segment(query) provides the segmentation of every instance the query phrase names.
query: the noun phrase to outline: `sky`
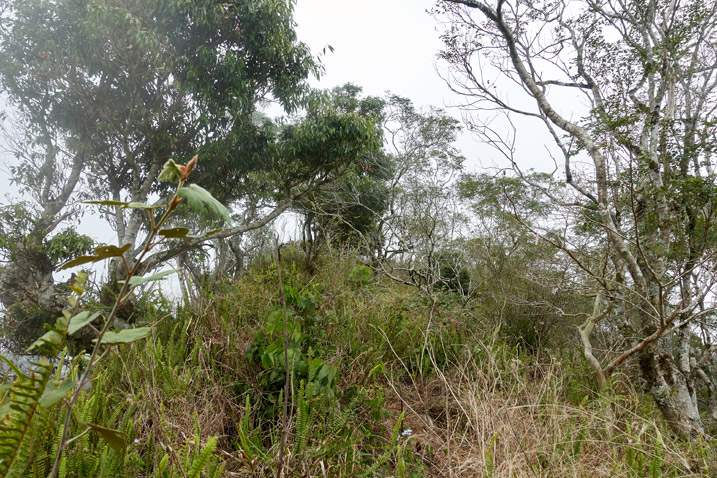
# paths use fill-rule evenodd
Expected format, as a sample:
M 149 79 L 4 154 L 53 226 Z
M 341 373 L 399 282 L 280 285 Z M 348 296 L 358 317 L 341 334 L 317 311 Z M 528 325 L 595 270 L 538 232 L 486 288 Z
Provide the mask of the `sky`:
M 416 103 L 440 106 L 448 99 L 446 86 L 434 71 L 434 58 L 441 46 L 435 20 L 425 11 L 432 6 L 432 2 L 424 0 L 364 0 L 360 2 L 351 2 L 332 0 L 299 0 L 295 12 L 295 19 L 298 25 L 298 37 L 316 53 L 331 44 L 335 51 L 322 57 L 327 72 L 320 83 L 325 88 L 352 82 L 364 87 L 366 94 L 379 95 L 388 90 L 413 99 Z
M 364 0 L 357 2 L 341 0 L 298 0 L 295 12 L 298 38 L 309 46 L 314 53 L 318 53 L 331 44 L 333 52 L 327 50 L 321 58 L 327 72 L 319 81 L 313 81 L 314 87 L 329 88 L 351 82 L 363 88 L 365 94 L 381 95 L 388 91 L 411 99 L 415 105 L 444 108 L 451 115 L 462 121 L 462 114 L 458 106 L 466 99 L 452 92 L 441 77 L 447 72 L 447 67 L 435 58 L 442 47 L 440 36 L 442 26 L 428 12 L 436 2 L 431 0 Z M 520 131 L 517 141 L 518 152 L 522 159 L 521 168 L 553 171 L 554 164 L 545 145 L 551 143 L 543 126 L 532 120 L 513 118 Z M 490 147 L 482 143 L 471 133 L 464 131 L 456 145 L 466 158 L 466 165 L 469 170 L 476 171 L 481 169 L 507 166 L 502 155 Z M 505 94 L 509 97 L 513 86 L 504 84 Z M 568 108 L 575 104 L 568 101 Z

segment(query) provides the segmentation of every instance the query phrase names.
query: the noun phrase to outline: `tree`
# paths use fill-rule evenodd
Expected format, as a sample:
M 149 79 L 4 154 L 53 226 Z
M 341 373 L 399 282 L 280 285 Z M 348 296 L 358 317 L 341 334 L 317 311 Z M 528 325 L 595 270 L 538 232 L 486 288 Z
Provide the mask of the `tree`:
M 470 208 L 471 236 L 464 247 L 470 270 L 474 277 L 476 302 L 482 316 L 493 320 L 508 343 L 521 346 L 526 352 L 539 354 L 544 347 L 572 344 L 576 336 L 574 327 L 588 315 L 583 312 L 590 299 L 584 297 L 585 288 L 575 265 L 561 256 L 560 251 L 535 233 L 535 229 L 542 225 L 541 233 L 553 237 L 562 235 L 561 227 L 570 227 L 566 221 L 558 222 L 553 210 L 554 205 L 547 201 L 544 192 L 549 191 L 556 196 L 565 188 L 548 173 L 525 172 L 522 178 L 503 171 L 496 174 L 479 173 L 462 175 L 458 184 L 460 196 Z
M 333 92 L 333 102 L 340 107 L 367 111 L 379 120 L 384 143 L 382 152 L 375 151 L 361 159 L 353 174 L 309 203 L 312 220 L 320 230 L 330 231 L 344 243 L 358 250 L 377 272 L 430 293 L 441 287 L 458 289 L 467 282 L 459 280 L 460 251 L 453 242 L 460 237 L 462 218 L 453 186 L 462 168 L 463 158 L 454 146 L 459 129 L 458 121 L 436 108 L 417 109 L 408 99 L 389 93 L 384 99 L 370 98 L 358 101 L 356 88 L 349 85 Z M 451 276 L 444 278 L 442 271 Z
M 446 79 L 454 90 L 466 95 L 472 130 L 500 149 L 519 172 L 511 138 L 489 123 L 497 112 L 508 118 L 522 116 L 541 122 L 563 157 L 565 180 L 574 192 L 568 200 L 553 197 L 555 206 L 580 218 L 579 227 L 566 229 L 561 237 L 544 237 L 574 260 L 594 289 L 594 311 L 581 329 L 585 356 L 593 367 L 601 387 L 624 361 L 636 355 L 645 384 L 675 434 L 691 438 L 704 431 L 697 399 L 698 379 L 714 389 L 715 376 L 700 366 L 704 354 L 712 353 L 695 337 L 700 328 L 708 328 L 717 304 L 710 290 L 717 281 L 714 232 L 715 179 L 712 156 L 715 146 L 713 117 L 717 102 L 716 11 L 710 3 L 689 0 L 677 2 L 663 0 L 558 2 L 444 0 L 434 12 L 448 23 L 440 56 L 451 69 Z M 618 350 L 602 358 L 594 356 L 590 335 L 594 328 L 611 326 L 622 332 Z M 563 104 L 559 98 L 567 92 L 580 94 L 586 105 L 582 110 Z M 590 234 L 589 248 L 572 246 L 584 234 Z M 500 88 L 512 84 L 510 101 Z
M 376 229 L 376 219 L 386 212 L 388 198 L 387 183 L 392 173 L 392 160 L 381 148 L 386 101 L 382 98 L 370 96 L 361 98 L 361 88 L 350 83 L 326 92 L 317 92 L 310 101 L 309 115 L 315 115 L 327 110 L 343 114 L 354 114 L 373 121 L 377 140 L 364 150 L 363 154 L 347 173 L 327 187 L 308 195 L 295 206 L 303 216 L 302 239 L 309 264 L 316 258 L 323 244 L 329 240 L 335 245 L 371 250 L 381 246 Z
M 462 169 L 464 158 L 454 146 L 460 128 L 456 120 L 438 108 L 416 109 L 408 99 L 389 94 L 385 122 L 387 153 L 393 160 L 394 172 L 388 184 L 388 206 L 377 222 L 383 239 L 383 245 L 377 263 L 381 272 L 396 280 L 406 282 L 428 293 L 451 282 L 459 273 L 453 269 L 459 262 L 459 251 L 452 246 L 454 240 L 460 238 L 462 218 L 456 194 L 453 186 Z M 452 277 L 443 277 L 442 270 Z
M 249 221 L 224 230 L 213 238 L 226 238 L 265 225 L 289 207 L 292 201 L 340 173 L 353 154 L 351 140 L 367 141 L 365 123 L 348 116 L 325 116 L 282 128 L 255 113 L 259 103 L 273 98 L 290 112 L 303 102 L 306 78 L 322 70 L 305 45 L 296 40 L 290 0 L 202 1 L 155 0 L 146 2 L 112 1 L 35 0 L 11 2 L 0 23 L 0 86 L 14 107 L 19 162 L 13 169 L 14 179 L 28 191 L 40 212 L 35 235 L 41 239 L 73 214 L 72 201 L 110 199 L 119 202 L 160 203 L 167 191 L 155 181 L 163 165 L 172 157 L 184 162 L 198 152 L 201 157 L 194 181 L 205 186 L 222 202 L 240 206 L 255 196 L 264 206 Z M 142 238 L 149 226 L 142 210 L 107 204 L 98 206 L 101 214 L 116 229 L 118 245 L 132 244 L 124 256 L 131 264 L 141 249 Z M 140 274 L 197 247 L 203 240 L 166 241 L 168 246 L 147 257 Z M 40 272 L 39 264 L 10 262 L 1 273 L 7 277 L 22 267 L 29 287 Z M 322 137 L 310 135 L 326 133 L 331 126 L 333 133 Z M 40 241 L 35 248 L 44 255 Z M 113 279 L 121 279 L 121 267 Z

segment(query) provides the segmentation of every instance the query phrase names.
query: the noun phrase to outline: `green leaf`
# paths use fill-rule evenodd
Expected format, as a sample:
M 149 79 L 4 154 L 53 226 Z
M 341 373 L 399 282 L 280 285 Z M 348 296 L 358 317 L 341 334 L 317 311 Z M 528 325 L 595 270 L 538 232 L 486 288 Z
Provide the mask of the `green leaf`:
M 70 336 L 97 318 L 100 314 L 100 312 L 96 312 L 90 316 L 90 311 L 84 311 L 70 318 L 67 332 Z
M 104 258 L 96 256 L 80 256 L 67 262 L 60 267 L 60 270 L 66 269 L 87 263 L 92 263 L 101 261 Z
M 110 345 L 121 344 L 126 344 L 146 338 L 149 334 L 151 330 L 151 327 L 137 327 L 139 328 L 126 329 L 115 332 L 112 331 L 106 332 L 101 343 Z
M 162 271 L 157 273 L 150 276 L 142 277 L 131 277 L 129 280 L 129 285 L 134 286 L 139 285 L 148 282 L 162 280 L 168 276 L 180 271 L 180 269 L 172 269 L 170 270 Z
M 183 187 L 178 190 L 177 194 L 180 198 L 185 199 L 190 206 L 196 211 L 202 213 L 205 207 L 213 214 L 223 219 L 229 225 L 231 221 L 227 208 L 218 201 L 205 189 L 195 184 L 193 184 L 188 187 Z
M 39 405 L 44 408 L 48 408 L 61 400 L 70 391 L 75 387 L 75 381 L 68 379 L 60 385 L 56 387 L 54 383 L 49 383 L 43 394 L 39 400 Z
M 44 344 L 49 343 L 55 345 L 60 345 L 63 340 L 63 336 L 58 332 L 54 330 L 50 330 L 31 344 L 27 349 L 27 353 L 28 352 L 38 349 Z
M 165 164 L 158 178 L 158 181 L 163 182 L 176 182 L 180 180 L 183 176 L 183 172 L 181 168 L 173 161 L 175 160 L 169 159 Z
M 60 270 L 62 270 L 84 264 L 97 262 L 112 257 L 121 257 L 132 245 L 130 244 L 126 244 L 120 248 L 112 245 L 96 247 L 94 251 L 96 255 L 92 256 L 80 256 L 72 260 L 67 262 L 60 267 Z
M 95 248 L 95 253 L 98 258 L 104 259 L 114 257 L 120 257 L 128 250 L 133 246 L 130 244 L 126 244 L 120 248 L 112 245 L 106 246 L 102 246 Z
M 121 201 L 107 200 L 104 200 L 100 201 L 83 201 L 84 204 L 95 204 L 109 206 L 118 206 L 127 207 L 129 203 Z
M 149 210 L 158 209 L 165 206 L 159 205 L 149 205 L 144 203 L 138 202 L 131 202 L 127 204 L 126 208 L 141 209 Z
M 127 446 L 124 433 L 117 430 L 112 429 L 89 423 L 82 423 L 86 426 L 97 433 L 110 447 L 117 451 L 123 450 Z
M 174 228 L 168 229 L 163 229 L 158 232 L 158 234 L 167 238 L 184 238 L 188 237 L 189 229 L 181 227 Z

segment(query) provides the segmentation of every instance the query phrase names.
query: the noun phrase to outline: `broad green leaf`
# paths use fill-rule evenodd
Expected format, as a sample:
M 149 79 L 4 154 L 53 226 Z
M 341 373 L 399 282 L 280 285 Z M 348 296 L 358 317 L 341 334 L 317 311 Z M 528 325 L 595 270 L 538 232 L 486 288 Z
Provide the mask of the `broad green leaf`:
M 4 418 L 4 417 L 12 411 L 12 408 L 10 403 L 7 403 L 0 407 L 0 419 Z
M 83 294 L 85 289 L 82 287 L 72 285 L 68 287 L 78 295 L 79 295 Z
M 184 238 L 188 237 L 189 229 L 181 227 L 174 228 L 168 229 L 163 229 L 158 232 L 158 234 L 167 238 Z
M 120 451 L 126 447 L 125 434 L 117 430 L 112 429 L 89 423 L 82 423 L 86 426 L 97 433 L 110 447 L 117 451 Z
M 87 204 L 95 204 L 109 206 L 118 206 L 127 207 L 129 203 L 121 201 L 107 200 L 103 200 L 101 201 L 85 201 L 82 203 Z
M 76 315 L 71 318 L 68 327 L 68 333 L 70 336 L 97 318 L 100 314 L 100 312 L 96 312 L 90 315 L 90 311 L 83 311 Z
M 188 187 L 182 187 L 177 191 L 177 195 L 181 198 L 185 199 L 190 206 L 196 211 L 201 213 L 206 208 L 213 214 L 223 219 L 228 225 L 231 221 L 227 208 L 218 201 L 205 189 L 195 184 L 193 184 Z
M 75 383 L 72 379 L 68 379 L 60 385 L 56 387 L 54 383 L 49 383 L 39 401 L 38 404 L 44 408 L 48 408 L 58 402 L 74 388 Z
M 27 352 L 29 352 L 37 349 L 41 346 L 46 343 L 50 343 L 56 345 L 61 344 L 63 340 L 63 336 L 55 330 L 50 330 L 43 335 L 34 342 L 27 348 Z
M 114 257 L 120 257 L 128 250 L 133 246 L 130 244 L 126 244 L 120 248 L 112 245 L 106 246 L 102 246 L 95 248 L 95 252 L 96 256 L 102 259 Z
M 181 269 L 172 269 L 170 270 L 162 271 L 157 273 L 150 276 L 140 277 L 131 277 L 129 280 L 129 285 L 134 286 L 153 281 L 161 280 L 179 271 Z
M 183 176 L 183 172 L 181 168 L 173 161 L 175 160 L 169 159 L 165 164 L 158 178 L 158 181 L 163 182 L 176 182 L 180 180 Z
M 115 332 L 112 331 L 106 332 L 101 343 L 110 345 L 119 344 L 126 344 L 146 338 L 149 334 L 151 330 L 151 327 L 140 327 L 136 328 L 126 329 Z
M 277 331 L 283 329 L 283 309 L 279 308 L 273 310 L 268 314 L 267 321 L 267 325 L 265 329 L 266 334 L 270 335 Z
M 67 262 L 60 267 L 61 270 L 73 267 L 87 263 L 91 263 L 98 262 L 107 258 L 114 257 L 121 257 L 131 246 L 131 244 L 126 244 L 120 248 L 112 245 L 106 246 L 100 246 L 95 249 L 95 256 L 80 256 L 72 260 Z
M 64 315 L 57 318 L 54 325 L 54 328 L 66 332 L 67 329 L 69 324 L 70 319 L 69 319 Z
M 96 256 L 80 256 L 67 262 L 60 267 L 61 270 L 73 267 L 87 263 L 91 263 L 98 262 L 104 259 L 104 258 Z

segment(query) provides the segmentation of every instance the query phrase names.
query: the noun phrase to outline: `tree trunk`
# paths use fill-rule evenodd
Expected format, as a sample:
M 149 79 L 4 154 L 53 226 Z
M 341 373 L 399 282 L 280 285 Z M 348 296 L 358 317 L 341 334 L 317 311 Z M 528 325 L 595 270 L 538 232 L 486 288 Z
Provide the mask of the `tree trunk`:
M 690 377 L 686 377 L 680 370 L 671 350 L 671 340 L 666 337 L 658 340 L 647 346 L 640 354 L 640 367 L 650 393 L 664 417 L 674 432 L 683 439 L 690 439 L 703 434 L 704 430 L 695 398 Z
M 62 314 L 62 310 L 68 306 L 67 297 L 70 291 L 66 284 L 59 284 L 54 282 L 50 260 L 43 253 L 35 253 L 15 259 L 0 269 L 0 301 L 6 312 L 8 319 L 4 324 L 3 334 L 7 340 L 6 344 L 16 351 L 24 350 L 27 346 L 44 333 L 42 323 L 51 323 Z

